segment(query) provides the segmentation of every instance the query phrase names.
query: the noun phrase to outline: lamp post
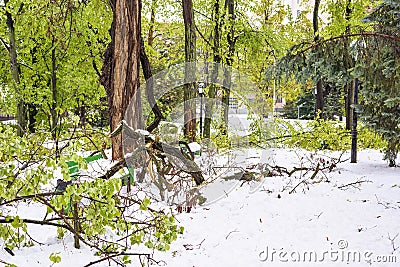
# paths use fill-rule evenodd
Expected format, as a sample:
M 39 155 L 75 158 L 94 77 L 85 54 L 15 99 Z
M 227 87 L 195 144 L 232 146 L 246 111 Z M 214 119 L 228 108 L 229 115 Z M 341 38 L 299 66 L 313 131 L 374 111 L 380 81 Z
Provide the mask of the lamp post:
M 353 119 L 351 135 L 352 135 L 351 157 L 351 163 L 356 163 L 357 161 L 357 133 L 358 135 L 357 128 L 357 114 L 355 108 L 355 106 L 353 106 Z M 358 91 L 359 83 L 358 78 L 355 78 L 354 81 L 354 88 L 353 105 L 357 105 L 358 103 Z
M 204 137 L 203 136 L 203 99 L 204 93 L 203 89 L 205 86 L 205 84 L 203 83 L 199 83 L 198 90 L 200 98 L 200 138 Z
M 357 161 L 357 134 L 358 136 L 357 127 L 357 113 L 354 106 L 358 104 L 358 100 L 359 82 L 358 78 L 354 79 L 353 101 L 353 120 L 351 133 L 352 137 L 351 156 L 351 163 L 356 163 Z M 353 41 L 351 45 L 353 47 L 357 47 L 358 46 L 362 48 L 366 48 L 366 46 L 365 42 L 361 41 L 361 42 L 357 41 Z M 355 62 L 357 62 L 357 58 L 358 54 L 356 49 L 356 52 L 354 56 Z

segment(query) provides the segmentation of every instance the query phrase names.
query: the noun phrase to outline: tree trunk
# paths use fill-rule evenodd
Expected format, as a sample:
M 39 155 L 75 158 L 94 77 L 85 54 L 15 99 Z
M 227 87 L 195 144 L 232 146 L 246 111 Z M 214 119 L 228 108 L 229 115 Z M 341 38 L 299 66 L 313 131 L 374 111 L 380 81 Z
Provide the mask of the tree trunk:
M 323 91 L 322 80 L 318 80 L 316 86 L 316 104 L 315 113 L 315 117 L 319 116 L 319 118 L 323 118 L 324 114 L 323 115 L 324 102 Z
M 153 112 L 155 117 L 154 121 L 147 127 L 147 131 L 151 132 L 156 128 L 157 128 L 159 124 L 163 117 L 163 116 L 155 99 L 154 94 L 154 82 L 152 78 L 151 80 L 152 74 L 150 63 L 147 55 L 145 51 L 145 48 L 143 39 L 141 36 L 140 45 L 140 59 L 142 67 L 143 74 L 146 81 L 146 97 Z
M 28 128 L 30 133 L 35 133 L 36 129 L 36 116 L 38 112 L 36 105 L 29 103 L 28 106 L 28 119 L 29 123 L 28 124 Z
M 127 122 L 132 128 L 136 129 L 142 127 L 141 105 L 139 87 L 139 78 L 140 58 L 141 4 L 140 0 L 111 0 L 110 2 L 113 13 L 113 21 L 110 31 L 111 41 L 106 51 L 100 80 L 106 91 L 108 103 L 110 119 L 110 129 L 112 133 L 124 118 L 125 112 L 128 116 Z M 113 160 L 119 160 L 124 157 L 123 152 L 122 136 L 119 134 L 112 138 L 112 156 Z
M 183 14 L 185 29 L 185 59 L 186 63 L 192 63 L 190 64 L 186 64 L 185 71 L 184 99 L 184 133 L 189 142 L 194 142 L 196 137 L 196 117 L 195 100 L 194 100 L 197 96 L 197 87 L 194 81 L 196 71 L 195 67 L 196 55 L 196 31 L 194 21 L 193 5 L 192 0 L 182 0 L 183 10 Z
M 157 5 L 156 1 L 158 0 L 152 0 L 151 7 L 151 11 L 150 24 L 148 34 L 148 39 L 147 41 L 148 45 L 152 47 L 153 46 L 154 34 L 155 15 L 155 10 Z
M 214 63 L 211 75 L 212 79 L 212 82 L 215 82 L 217 78 L 219 69 L 219 64 L 221 63 L 220 44 L 220 35 L 221 29 L 219 8 L 219 0 L 215 0 L 214 5 L 214 20 L 215 24 L 214 27 L 213 46 L 212 48 L 213 52 L 213 59 Z M 203 132 L 205 138 L 210 138 L 211 126 L 212 117 L 213 113 L 214 101 L 205 101 L 205 111 L 204 128 Z M 208 93 L 208 98 L 212 100 L 215 98 L 216 92 L 216 84 L 211 83 Z
M 85 128 L 86 122 L 86 107 L 83 102 L 79 108 L 79 118 L 80 118 L 79 122 L 79 126 L 83 128 L 84 126 Z
M 223 126 L 226 130 L 228 126 L 229 105 L 231 82 L 231 68 L 233 64 L 233 58 L 235 50 L 234 24 L 235 22 L 235 11 L 234 0 L 226 0 L 225 4 L 228 9 L 228 24 L 229 30 L 227 35 L 228 51 L 226 58 L 226 65 L 229 67 L 224 69 L 224 83 L 223 81 L 224 89 L 224 93 L 222 98 L 224 114 L 223 115 Z
M 56 140 L 57 136 L 58 129 L 58 125 L 57 98 L 57 76 L 56 71 L 57 67 L 56 60 L 56 52 L 55 48 L 52 49 L 51 58 L 51 63 L 52 61 L 51 70 L 51 84 L 52 98 L 50 114 L 51 116 L 51 121 L 50 130 L 52 134 L 53 140 Z M 53 47 L 55 46 L 54 38 L 52 42 Z
M 319 79 L 316 84 L 316 97 L 315 116 L 319 115 L 320 118 L 323 118 L 323 109 L 324 103 L 323 90 L 322 81 L 323 80 Z M 313 13 L 313 24 L 314 40 L 316 43 L 319 39 L 319 31 L 318 20 L 319 8 L 321 0 L 315 0 L 314 8 Z
M 14 22 L 11 14 L 6 10 L 6 22 L 8 30 L 9 36 L 9 47 L 8 49 L 10 61 L 10 68 L 12 75 L 13 80 L 16 94 L 20 98 L 23 96 L 20 93 L 20 70 L 19 65 L 17 59 L 16 45 L 15 34 Z M 19 126 L 17 131 L 19 136 L 21 136 L 25 133 L 27 125 L 27 109 L 26 105 L 22 99 L 19 99 L 17 105 L 17 112 L 16 116 L 17 120 Z M 4 1 L 5 7 L 9 1 L 9 0 Z

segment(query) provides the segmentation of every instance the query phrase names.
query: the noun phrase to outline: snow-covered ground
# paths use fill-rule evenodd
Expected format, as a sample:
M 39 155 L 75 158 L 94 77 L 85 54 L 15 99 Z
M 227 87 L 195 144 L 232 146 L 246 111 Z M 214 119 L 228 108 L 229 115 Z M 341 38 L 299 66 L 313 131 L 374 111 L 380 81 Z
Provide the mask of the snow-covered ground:
M 306 185 L 301 183 L 292 194 L 288 193 L 305 178 L 301 175 L 264 177 L 260 182 L 233 183 L 237 186 L 224 192 L 219 200 L 205 206 L 198 206 L 189 213 L 181 213 L 176 215 L 177 222 L 185 227 L 185 233 L 172 243 L 170 251 L 164 252 L 155 252 L 153 256 L 160 266 L 184 267 L 229 266 L 394 266 L 400 266 L 400 168 L 388 168 L 379 151 L 365 150 L 358 153 L 358 164 L 352 164 L 348 161 L 339 164 L 332 172 L 320 173 Z M 62 261 L 54 266 L 82 266 L 97 259 L 91 250 L 84 247 L 79 250 L 73 248 L 73 239 L 69 235 L 63 240 L 57 239 L 54 229 L 37 226 L 32 234 L 45 244 L 13 251 L 15 256 L 10 255 L 2 249 L 0 253 L 0 259 L 21 266 L 50 266 L 49 254 L 59 251 Z M 244 166 L 269 160 L 271 165 L 285 166 L 289 169 L 310 163 L 306 156 L 311 152 L 287 149 L 255 150 L 246 151 Z M 21 207 L 18 212 L 27 217 L 43 218 L 44 214 L 35 214 L 35 205 Z M 216 182 L 232 185 L 232 180 Z M 349 158 L 349 153 L 345 153 L 341 159 Z M 108 266 L 108 262 L 102 262 L 99 266 Z
M 343 266 L 348 265 L 369 266 L 400 266 L 400 260 L 400 237 L 391 242 L 400 232 L 400 173 L 398 168 L 389 168 L 381 159 L 381 153 L 369 150 L 359 153 L 360 162 L 355 165 L 347 162 L 339 165 L 337 170 L 328 175 L 330 183 L 321 182 L 299 190 L 295 193 L 289 194 L 289 190 L 281 191 L 294 180 L 275 176 L 266 179 L 256 193 L 249 194 L 249 185 L 244 185 L 233 190 L 226 198 L 206 207 L 199 207 L 189 214 L 180 214 L 177 219 L 186 227 L 185 235 L 173 244 L 169 253 L 156 253 L 156 257 L 162 258 L 170 266 L 275 266 L 281 264 L 285 266 L 310 266 L 317 264 L 324 266 Z M 286 166 L 298 158 L 294 151 L 278 150 L 275 155 L 277 165 Z M 367 182 L 341 189 L 337 187 L 361 180 Z M 377 263 L 378 260 L 389 260 L 395 261 L 397 256 L 397 263 Z M 351 256 L 347 262 L 349 252 Z M 353 262 L 353 255 L 357 256 Z M 360 254 L 360 263 L 357 262 Z M 312 260 L 308 261 L 311 254 Z

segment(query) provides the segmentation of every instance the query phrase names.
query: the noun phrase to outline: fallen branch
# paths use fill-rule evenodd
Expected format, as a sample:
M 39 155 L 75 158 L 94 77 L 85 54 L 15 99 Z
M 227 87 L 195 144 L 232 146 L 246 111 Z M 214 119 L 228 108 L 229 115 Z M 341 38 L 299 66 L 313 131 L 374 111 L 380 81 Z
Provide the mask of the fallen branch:
M 131 127 L 124 121 L 122 121 L 121 124 L 126 135 L 134 140 L 145 140 L 145 147 L 147 153 L 152 154 L 157 161 L 163 165 L 166 163 L 164 160 L 166 156 L 168 159 L 168 164 L 173 164 L 175 168 L 190 175 L 198 186 L 205 181 L 201 170 L 195 162 L 191 159 L 185 156 L 182 152 L 180 148 L 162 142 L 154 139 L 147 135 L 144 135 L 135 130 Z M 145 148 L 139 148 L 135 152 L 137 155 L 143 151 L 137 151 Z
M 307 182 L 308 179 L 305 179 L 300 182 L 294 187 L 293 187 L 289 193 L 290 194 L 294 193 L 297 187 L 302 184 Z
M 375 193 L 375 197 L 377 201 L 378 206 L 379 205 L 381 205 L 387 209 L 391 208 L 394 209 L 400 208 L 399 206 L 397 206 L 391 205 L 391 203 L 384 201 L 379 200 L 376 194 Z
M 125 167 L 126 167 L 126 163 L 125 159 L 123 159 L 118 162 L 109 169 L 107 171 L 105 174 L 99 177 L 101 179 L 109 179 L 114 175 L 121 169 Z
M 346 184 L 339 186 L 338 185 L 338 189 L 340 189 L 344 190 L 348 188 L 348 187 L 352 187 L 358 189 L 359 189 L 359 186 L 363 183 L 370 183 L 373 181 L 367 180 L 362 180 L 360 179 L 354 182 L 348 183 L 350 184 Z
M 392 254 L 399 249 L 399 246 L 396 247 L 395 245 L 395 241 L 399 235 L 399 233 L 398 233 L 392 238 L 391 239 L 389 232 L 388 234 L 388 238 L 391 242 L 392 248 L 393 249 Z
M 56 223 L 55 223 L 48 221 L 44 221 L 28 219 L 18 219 L 21 221 L 28 224 L 45 225 L 59 227 L 63 228 L 67 230 L 71 230 L 70 229 L 67 225 Z M 12 223 L 12 220 L 2 219 L 0 219 L 0 224 L 7 224 Z
M 194 249 L 194 245 L 190 244 L 185 244 L 182 246 L 184 246 L 186 250 L 192 250 Z M 196 249 L 200 249 L 202 244 L 205 240 L 204 238 L 200 243 L 196 245 Z
M 20 196 L 8 201 L 2 202 L 4 203 L 0 203 L 0 207 L 2 205 L 6 205 L 11 203 L 23 200 L 33 199 L 39 197 L 43 197 L 59 195 L 64 194 L 61 192 L 48 192 L 46 193 L 34 194 L 32 195 Z
M 5 264 L 5 266 L 17 266 L 15 265 L 0 259 L 0 263 Z

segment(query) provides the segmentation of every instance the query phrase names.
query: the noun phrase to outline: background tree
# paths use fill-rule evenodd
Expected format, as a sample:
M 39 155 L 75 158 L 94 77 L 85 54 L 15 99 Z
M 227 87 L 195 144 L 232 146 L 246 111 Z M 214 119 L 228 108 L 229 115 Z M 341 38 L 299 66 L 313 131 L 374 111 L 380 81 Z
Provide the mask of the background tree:
M 103 95 L 100 89 L 97 76 L 101 53 L 107 40 L 106 31 L 102 29 L 110 21 L 106 5 L 101 1 L 94 0 L 89 2 L 73 1 L 41 1 L 29 2 L 17 0 L 10 0 L 2 11 L 4 15 L 8 11 L 13 18 L 19 68 L 20 85 L 17 92 L 12 87 L 8 86 L 15 99 L 8 99 L 10 103 L 21 98 L 29 107 L 25 115 L 28 119 L 29 127 L 32 132 L 36 127 L 41 130 L 52 131 L 53 137 L 57 139 L 65 121 L 70 121 L 67 117 L 68 112 L 73 113 L 78 107 L 97 105 Z M 0 35 L 3 41 L 4 47 L 8 46 L 7 39 L 3 38 L 5 32 L 1 31 Z M 5 25 L 4 17 L 0 16 L 1 23 Z M 93 16 L 100 19 L 96 21 L 92 21 Z M 33 26 L 27 29 L 26 25 Z M 7 84 L 7 80 L 2 80 Z
M 185 74 L 184 97 L 184 131 L 185 137 L 187 137 L 189 142 L 194 142 L 196 135 L 196 109 L 194 100 L 197 96 L 197 84 L 194 82 L 192 82 L 196 72 L 195 65 L 191 64 L 187 64 L 185 67 Z M 182 0 L 183 12 L 184 23 L 185 29 L 185 59 L 186 63 L 195 63 L 196 59 L 196 33 L 192 0 Z
M 397 156 L 400 146 L 400 102 L 399 79 L 400 75 L 399 71 L 400 67 L 400 41 L 399 30 L 400 7 L 398 1 L 384 0 L 364 21 L 373 23 L 375 32 L 383 34 L 379 36 L 364 37 L 359 40 L 357 50 L 357 56 L 359 61 L 354 72 L 360 79 L 362 83 L 361 90 L 361 103 L 359 106 L 359 114 L 366 125 L 372 128 L 383 136 L 388 143 L 385 153 L 385 159 L 389 161 L 389 166 L 395 166 Z
M 9 1 L 5 0 L 4 3 L 6 9 L 5 13 L 6 17 L 6 23 L 8 32 L 9 40 L 8 44 L 4 42 L 3 44 L 8 51 L 9 52 L 10 68 L 13 80 L 13 84 L 16 95 L 19 98 L 17 106 L 17 121 L 19 126 L 17 131 L 19 136 L 21 136 L 26 132 L 27 109 L 26 105 L 23 100 L 20 96 L 20 86 L 21 88 L 20 79 L 20 67 L 18 63 L 17 56 L 17 46 L 15 34 L 14 20 L 9 10 L 7 10 Z
M 316 88 L 316 100 L 315 111 L 316 116 L 324 117 L 323 116 L 324 103 L 323 92 L 323 86 L 322 77 L 320 77 L 317 81 L 315 86 Z M 314 4 L 313 15 L 313 25 L 314 41 L 317 43 L 320 37 L 319 34 L 319 9 L 321 1 L 322 0 L 315 0 Z

